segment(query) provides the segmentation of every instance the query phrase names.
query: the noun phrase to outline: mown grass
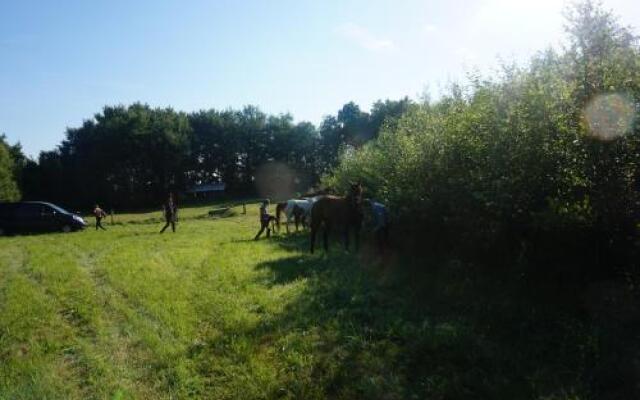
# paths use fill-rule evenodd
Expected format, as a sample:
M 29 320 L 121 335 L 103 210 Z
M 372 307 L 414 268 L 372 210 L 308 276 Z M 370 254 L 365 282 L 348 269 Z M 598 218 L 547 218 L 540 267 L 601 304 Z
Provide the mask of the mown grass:
M 335 242 L 330 253 L 307 254 L 307 234 L 280 235 L 255 242 L 251 239 L 257 230 L 257 205 L 249 205 L 247 216 L 235 207 L 222 218 L 208 218 L 208 211 L 216 206 L 182 209 L 177 233 L 157 233 L 162 225 L 160 213 L 118 215 L 106 232 L 91 230 L 69 234 L 30 235 L 0 238 L 0 399 L 145 399 L 180 398 L 241 399 L 402 398 L 589 398 L 588 375 L 599 349 L 593 328 L 574 316 L 518 307 L 520 294 L 494 285 L 485 288 L 455 264 L 436 269 L 427 257 L 412 264 L 424 267 L 419 273 L 390 256 L 380 258 L 366 249 L 358 253 L 345 254 Z

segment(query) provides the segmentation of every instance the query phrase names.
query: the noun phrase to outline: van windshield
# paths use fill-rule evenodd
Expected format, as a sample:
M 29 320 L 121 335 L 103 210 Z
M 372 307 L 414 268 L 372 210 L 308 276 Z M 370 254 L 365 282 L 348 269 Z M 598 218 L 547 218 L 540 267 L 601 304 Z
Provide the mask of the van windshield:
M 50 207 L 57 212 L 66 214 L 70 214 L 70 212 L 60 207 L 50 203 L 45 203 L 46 205 Z

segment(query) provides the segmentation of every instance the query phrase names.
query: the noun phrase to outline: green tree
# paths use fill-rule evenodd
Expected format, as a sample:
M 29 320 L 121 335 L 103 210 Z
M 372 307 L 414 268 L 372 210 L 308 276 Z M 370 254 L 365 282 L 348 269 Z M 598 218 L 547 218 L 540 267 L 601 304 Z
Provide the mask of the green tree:
M 14 201 L 20 198 L 20 194 L 15 177 L 16 173 L 15 168 L 15 163 L 12 154 L 11 148 L 7 143 L 4 135 L 0 135 L 0 201 Z

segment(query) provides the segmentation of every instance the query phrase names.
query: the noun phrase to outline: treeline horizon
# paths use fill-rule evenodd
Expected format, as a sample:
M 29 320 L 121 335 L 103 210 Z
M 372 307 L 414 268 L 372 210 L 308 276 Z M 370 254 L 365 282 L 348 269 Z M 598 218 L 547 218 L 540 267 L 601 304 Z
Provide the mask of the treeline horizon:
M 258 195 L 257 181 L 261 169 L 274 165 L 284 165 L 288 173 L 284 185 L 289 189 L 287 195 L 305 191 L 318 184 L 320 178 L 335 166 L 340 152 L 347 148 L 357 148 L 377 136 L 384 123 L 392 124 L 417 103 L 406 97 L 398 100 L 377 100 L 367 113 L 353 102 L 348 102 L 334 115 L 325 116 L 319 126 L 305 121 L 294 123 L 292 114 L 270 115 L 251 105 L 238 109 L 207 109 L 187 113 L 169 108 L 154 108 L 139 102 L 128 105 L 106 106 L 79 127 L 67 128 L 65 137 L 55 149 L 42 151 L 35 160 L 23 154 L 20 142 L 11 145 L 0 135 L 0 201 L 23 200 L 47 200 L 78 209 L 85 209 L 98 202 L 108 208 L 127 209 L 154 207 L 171 191 L 181 194 L 195 185 L 225 182 L 227 195 Z

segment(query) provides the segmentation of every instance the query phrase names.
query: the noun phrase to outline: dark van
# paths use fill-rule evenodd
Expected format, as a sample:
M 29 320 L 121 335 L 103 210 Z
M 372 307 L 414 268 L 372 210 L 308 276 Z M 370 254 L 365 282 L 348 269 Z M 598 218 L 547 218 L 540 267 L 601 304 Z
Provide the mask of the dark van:
M 86 227 L 87 223 L 79 216 L 69 212 L 60 207 L 50 203 L 48 202 L 27 202 L 0 203 L 0 235 L 23 232 L 38 232 L 55 231 L 68 232 L 81 229 Z

